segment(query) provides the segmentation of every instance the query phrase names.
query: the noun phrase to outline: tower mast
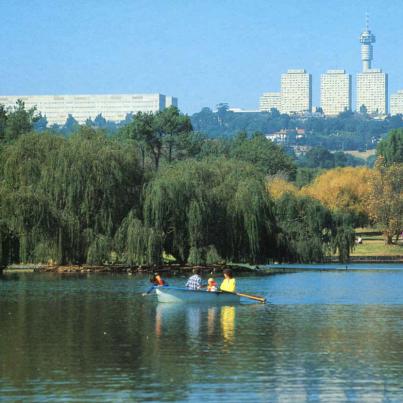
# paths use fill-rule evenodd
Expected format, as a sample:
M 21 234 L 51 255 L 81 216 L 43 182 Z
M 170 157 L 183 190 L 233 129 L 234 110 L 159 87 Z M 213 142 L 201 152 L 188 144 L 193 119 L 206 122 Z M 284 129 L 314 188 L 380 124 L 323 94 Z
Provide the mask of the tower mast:
M 372 44 L 375 43 L 376 39 L 374 35 L 371 32 L 369 28 L 369 17 L 367 12 L 366 14 L 366 25 L 365 30 L 360 34 L 361 52 L 362 68 L 363 72 L 365 72 L 371 69 L 371 64 L 373 57 L 373 48 Z

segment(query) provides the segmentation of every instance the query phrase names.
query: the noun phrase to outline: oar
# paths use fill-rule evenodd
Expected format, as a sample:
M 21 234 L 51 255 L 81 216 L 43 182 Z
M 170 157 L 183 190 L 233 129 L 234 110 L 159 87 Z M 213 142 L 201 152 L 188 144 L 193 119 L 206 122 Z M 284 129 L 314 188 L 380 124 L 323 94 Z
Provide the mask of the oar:
M 235 294 L 241 297 L 243 297 L 258 301 L 262 303 L 264 303 L 266 302 L 266 298 L 258 296 L 251 295 L 247 294 L 241 293 L 236 292 Z
M 142 296 L 145 296 L 151 293 L 151 291 L 153 291 L 155 287 L 153 284 L 148 291 L 142 294 Z
M 222 292 L 229 293 L 237 295 L 241 297 L 247 298 L 258 301 L 262 303 L 264 303 L 266 302 L 266 298 L 243 293 L 233 292 L 226 291 L 220 290 Z

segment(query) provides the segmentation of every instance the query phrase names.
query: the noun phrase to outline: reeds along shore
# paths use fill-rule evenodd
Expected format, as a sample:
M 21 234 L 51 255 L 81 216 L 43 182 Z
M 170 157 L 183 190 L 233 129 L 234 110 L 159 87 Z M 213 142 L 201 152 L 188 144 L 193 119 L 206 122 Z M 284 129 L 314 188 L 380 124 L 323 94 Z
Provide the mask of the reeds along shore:
M 203 274 L 220 274 L 226 268 L 230 268 L 237 273 L 249 273 L 258 271 L 258 266 L 238 265 L 178 265 L 169 265 L 149 266 L 141 265 L 137 266 L 121 265 L 50 265 L 28 264 L 26 265 L 13 265 L 6 267 L 0 268 L 2 270 L 16 272 L 23 272 L 25 271 L 43 273 L 116 273 L 139 274 L 150 274 L 157 272 L 170 276 L 181 275 L 179 274 L 189 275 L 195 267 L 200 268 Z

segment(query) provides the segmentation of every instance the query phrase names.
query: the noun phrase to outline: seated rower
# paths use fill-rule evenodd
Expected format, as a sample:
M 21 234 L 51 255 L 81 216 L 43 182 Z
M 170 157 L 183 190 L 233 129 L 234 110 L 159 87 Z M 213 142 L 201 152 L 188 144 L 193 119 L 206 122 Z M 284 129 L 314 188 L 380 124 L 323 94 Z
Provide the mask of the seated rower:
M 211 291 L 213 292 L 218 290 L 217 286 L 217 282 L 213 279 L 215 278 L 209 278 L 208 280 L 207 291 Z
M 150 278 L 150 282 L 155 286 L 162 286 L 166 285 L 165 281 L 161 278 L 160 273 L 156 272 L 158 273 L 154 273 L 154 275 Z
M 193 270 L 193 274 L 188 280 L 186 283 L 186 288 L 188 288 L 192 290 L 198 290 L 202 288 L 203 286 L 202 282 L 202 278 L 200 277 L 201 271 L 199 268 L 194 268 Z
M 230 269 L 225 269 L 223 272 L 224 276 L 224 280 L 222 282 L 220 286 L 220 290 L 222 291 L 235 293 L 236 291 L 236 282 Z

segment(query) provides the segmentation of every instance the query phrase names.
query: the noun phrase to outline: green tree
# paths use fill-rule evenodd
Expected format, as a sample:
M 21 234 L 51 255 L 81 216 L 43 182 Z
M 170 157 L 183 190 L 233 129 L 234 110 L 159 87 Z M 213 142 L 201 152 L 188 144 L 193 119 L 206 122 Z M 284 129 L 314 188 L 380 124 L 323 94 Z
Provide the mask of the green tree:
M 272 212 L 272 202 L 268 199 L 263 176 L 251 165 L 245 162 L 219 158 L 200 161 L 189 160 L 175 163 L 160 171 L 147 187 L 145 193 L 144 218 L 146 227 L 153 228 L 162 235 L 163 249 L 174 256 L 179 261 L 204 262 L 208 251 L 214 246 L 218 255 L 227 260 L 240 261 L 266 261 L 269 256 L 274 254 L 275 246 L 275 224 Z
M 42 261 L 50 259 L 60 262 L 85 262 L 100 263 L 104 262 L 106 254 L 110 253 L 113 238 L 122 221 L 132 208 L 140 209 L 140 187 L 142 183 L 142 177 L 133 148 L 108 140 L 103 133 L 87 127 L 84 127 L 67 140 L 57 136 L 48 134 L 30 134 L 21 136 L 18 140 L 5 148 L 0 167 L 0 220 L 7 229 L 8 234 L 18 239 L 20 261 Z
M 390 165 L 394 163 L 403 163 L 403 128 L 390 131 L 388 135 L 385 139 L 380 142 L 377 148 L 377 156 L 382 156 L 383 160 L 386 165 Z
M 348 257 L 354 245 L 354 232 L 350 226 L 339 219 L 335 219 L 330 211 L 319 202 L 309 197 L 303 197 L 295 195 L 291 193 L 285 193 L 281 198 L 276 201 L 276 218 L 281 231 L 278 237 L 279 248 L 278 251 L 280 260 L 306 262 L 318 262 L 322 261 L 333 251 L 339 253 L 340 260 L 345 261 Z
M 4 141 L 5 137 L 5 132 L 7 120 L 7 112 L 4 106 L 2 105 L 0 105 L 0 144 Z
M 164 155 L 169 163 L 173 160 L 177 158 L 177 154 L 180 153 L 181 149 L 186 148 L 186 142 L 188 138 L 192 136 L 192 126 L 189 118 L 185 115 L 180 114 L 176 107 L 172 106 L 154 114 L 138 112 L 136 115 L 133 122 L 123 129 L 127 136 L 135 141 L 141 149 L 143 165 L 144 166 L 147 152 L 152 159 L 156 170 L 159 168 L 161 159 Z
M 327 169 L 334 168 L 335 164 L 335 158 L 333 154 L 326 149 L 322 147 L 315 147 L 308 151 L 301 161 L 301 165 L 310 168 L 320 168 Z
M 32 108 L 28 110 L 25 109 L 25 105 L 23 101 L 18 100 L 14 108 L 8 112 L 6 119 L 4 116 L 4 108 L 0 113 L 3 117 L 0 117 L 0 126 L 5 123 L 4 134 L 4 141 L 9 142 L 16 140 L 23 134 L 31 132 L 33 130 L 34 124 L 38 118 L 36 115 L 36 108 Z

